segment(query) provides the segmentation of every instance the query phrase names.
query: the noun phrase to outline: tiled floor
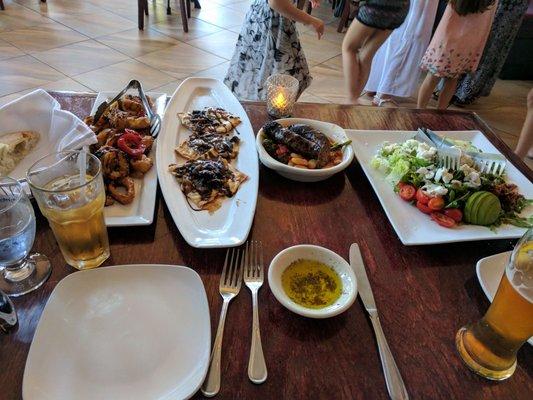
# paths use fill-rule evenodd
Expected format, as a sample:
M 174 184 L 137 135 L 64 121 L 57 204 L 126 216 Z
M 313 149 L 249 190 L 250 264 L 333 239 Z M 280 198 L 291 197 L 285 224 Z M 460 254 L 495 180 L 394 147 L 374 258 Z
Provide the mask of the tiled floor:
M 172 93 L 183 79 L 190 76 L 224 77 L 250 0 L 202 0 L 202 10 L 193 10 L 193 16 L 189 21 L 189 33 L 183 33 L 178 3 L 172 0 L 173 12 L 171 16 L 166 15 L 165 0 L 150 0 L 149 9 L 150 15 L 144 32 L 137 29 L 137 0 L 48 0 L 46 4 L 36 0 L 4 0 L 6 11 L 0 11 L 0 105 L 36 88 L 84 91 L 119 90 L 132 78 L 140 79 L 147 89 Z M 336 21 L 326 4 L 313 12 L 327 22 L 325 35 L 321 41 L 316 40 L 314 32 L 309 27 L 299 26 L 300 36 L 314 79 L 312 84 L 302 97 L 301 101 L 341 103 L 345 101 L 340 52 L 343 35 L 336 32 Z M 468 108 L 479 113 L 500 135 L 510 146 L 514 146 L 525 116 L 525 101 L 528 90 L 533 86 L 533 82 L 515 81 L 498 81 L 491 95 Z M 414 107 L 414 98 L 401 105 Z

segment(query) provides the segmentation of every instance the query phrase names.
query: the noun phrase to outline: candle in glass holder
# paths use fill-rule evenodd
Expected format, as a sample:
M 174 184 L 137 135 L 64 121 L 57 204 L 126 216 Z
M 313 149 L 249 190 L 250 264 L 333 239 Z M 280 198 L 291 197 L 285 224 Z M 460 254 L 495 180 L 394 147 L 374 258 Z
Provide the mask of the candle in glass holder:
M 299 83 L 297 79 L 289 75 L 280 74 L 276 74 L 269 77 L 266 82 L 267 99 L 266 101 L 268 114 L 274 118 L 281 118 L 291 116 L 298 92 L 299 87 Z

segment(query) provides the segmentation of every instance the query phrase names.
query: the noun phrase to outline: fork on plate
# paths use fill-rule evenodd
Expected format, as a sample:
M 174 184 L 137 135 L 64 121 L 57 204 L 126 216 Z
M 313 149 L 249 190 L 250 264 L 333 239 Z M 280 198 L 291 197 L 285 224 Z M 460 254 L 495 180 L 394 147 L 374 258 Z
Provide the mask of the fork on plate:
M 249 361 L 248 366 L 248 375 L 250 380 L 254 383 L 259 384 L 264 382 L 267 378 L 267 369 L 262 348 L 259 323 L 258 306 L 258 292 L 264 281 L 264 267 L 262 242 L 253 240 L 246 243 L 245 253 L 244 257 L 245 259 L 243 275 L 246 286 L 250 289 L 252 297 L 253 314 L 252 331 L 252 337 Z
M 207 376 L 201 388 L 202 393 L 207 397 L 215 396 L 219 392 L 220 388 L 221 353 L 225 320 L 230 301 L 239 293 L 242 282 L 242 273 L 244 262 L 244 251 L 232 248 L 227 250 L 223 270 L 220 278 L 219 291 L 223 299 L 223 303 L 216 335 L 211 355 L 210 364 Z

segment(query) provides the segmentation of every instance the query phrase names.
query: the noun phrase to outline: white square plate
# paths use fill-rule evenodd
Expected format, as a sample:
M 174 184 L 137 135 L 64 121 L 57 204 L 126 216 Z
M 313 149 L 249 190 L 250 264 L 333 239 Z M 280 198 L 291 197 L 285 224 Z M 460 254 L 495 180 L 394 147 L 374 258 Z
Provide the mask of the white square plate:
M 508 251 L 484 258 L 479 260 L 476 265 L 476 272 L 481 287 L 489 301 L 492 303 L 502 277 L 512 252 Z M 533 337 L 528 340 L 529 344 L 533 346 Z
M 428 216 L 421 213 L 417 208 L 402 200 L 394 194 L 392 186 L 385 179 L 383 174 L 370 166 L 370 162 L 384 141 L 395 142 L 403 142 L 414 137 L 416 132 L 412 131 L 378 131 L 346 130 L 346 133 L 351 140 L 355 155 L 378 197 L 390 222 L 404 245 L 419 245 L 484 240 L 520 238 L 526 229 L 504 224 L 494 232 L 487 227 L 465 224 L 450 229 L 442 227 L 432 221 Z M 500 153 L 480 131 L 445 131 L 447 132 L 436 132 L 447 137 L 469 141 L 484 152 Z M 529 199 L 533 198 L 533 185 L 509 160 L 506 167 L 507 180 L 518 185 L 520 193 Z M 531 205 L 523 211 L 523 215 L 530 215 L 532 210 Z
M 199 248 L 210 248 L 238 246 L 246 240 L 253 221 L 256 205 L 258 190 L 259 174 L 254 132 L 246 113 L 237 99 L 224 83 L 216 79 L 204 78 L 188 78 L 182 82 L 173 95 L 166 110 L 161 133 L 159 137 L 156 155 L 158 176 L 163 196 L 176 225 L 183 237 L 191 246 Z M 242 183 L 237 192 L 232 198 L 224 199 L 220 208 L 212 213 L 205 211 L 194 211 L 189 204 L 176 179 L 168 170 L 168 166 L 173 163 L 184 164 L 186 160 L 176 155 L 174 149 L 192 133 L 182 125 L 177 114 L 207 107 L 221 107 L 240 117 L 242 122 L 236 127 L 241 141 L 238 156 L 232 163 L 237 169 L 247 175 L 248 179 Z
M 111 206 L 105 207 L 104 212 L 105 219 L 107 227 L 120 226 L 129 226 L 150 225 L 153 221 L 157 187 L 157 175 L 155 161 L 155 149 L 157 144 L 156 140 L 149 154 L 154 163 L 153 167 L 144 175 L 142 179 L 134 179 L 135 191 L 136 195 L 132 203 L 125 205 L 117 203 Z M 166 94 L 162 93 L 149 93 L 146 95 L 151 97 L 154 103 L 155 110 L 162 118 L 166 103 Z M 98 95 L 91 111 L 91 115 L 94 115 L 98 107 L 102 102 L 111 100 L 119 93 L 115 92 L 100 92 Z M 138 94 L 133 90 L 127 93 Z
M 54 289 L 44 309 L 29 351 L 23 378 L 23 396 L 24 400 L 43 399 L 66 400 L 103 399 L 126 400 L 147 399 L 183 399 L 192 396 L 199 388 L 207 372 L 210 353 L 210 319 L 206 293 L 199 275 L 190 268 L 164 265 L 123 265 L 76 272 L 61 280 Z

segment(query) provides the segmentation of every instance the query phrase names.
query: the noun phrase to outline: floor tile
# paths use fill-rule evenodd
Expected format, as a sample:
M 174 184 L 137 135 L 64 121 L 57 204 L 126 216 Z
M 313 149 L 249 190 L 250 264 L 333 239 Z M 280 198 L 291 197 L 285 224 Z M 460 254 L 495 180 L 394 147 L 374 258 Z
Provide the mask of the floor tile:
M 229 62 L 225 62 L 214 67 L 204 70 L 197 72 L 192 76 L 199 77 L 212 78 L 217 79 L 222 81 L 225 77 L 229 67 Z
M 120 90 L 132 79 L 137 79 L 142 83 L 145 90 L 150 90 L 175 80 L 175 78 L 136 60 L 132 59 L 115 64 L 72 77 L 77 81 L 95 91 L 116 91 Z
M 55 16 L 84 14 L 98 12 L 100 9 L 87 1 L 73 0 L 48 0 L 45 4 L 39 0 L 17 0 L 17 3 L 22 5 L 45 16 L 53 19 Z
M 89 39 L 87 37 L 61 24 L 55 23 L 44 24 L 5 32 L 2 33 L 1 38 L 28 53 L 43 51 L 81 41 Z
M 222 63 L 226 60 L 184 43 L 178 44 L 167 49 L 151 53 L 138 58 L 138 60 L 160 70 L 177 78 L 184 78 L 194 73 Z
M 133 29 L 106 36 L 100 37 L 96 40 L 131 57 L 138 57 L 148 53 L 165 49 L 178 43 L 176 40 L 160 33 L 152 29 L 146 29 L 142 31 L 136 28 Z
M 11 58 L 24 55 L 25 53 L 16 47 L 0 39 L 0 60 L 8 59 Z
M 241 25 L 245 17 L 245 13 L 237 11 L 224 7 L 218 7 L 214 4 L 209 3 L 202 5 L 202 10 L 192 10 L 192 16 L 199 19 L 217 26 L 224 28 L 236 27 Z
M 221 31 L 222 28 L 195 18 L 190 18 L 188 21 L 189 32 L 184 32 L 182 24 L 181 17 L 174 14 L 168 17 L 155 24 L 151 24 L 150 28 L 154 29 L 161 33 L 181 41 L 187 41 L 211 34 Z
M 342 33 L 337 32 L 337 23 L 335 22 L 332 24 L 326 24 L 325 26 L 324 33 L 321 39 L 330 42 L 337 43 L 340 47 L 341 45 L 346 32 L 340 32 Z M 318 36 L 312 27 L 306 27 L 302 25 L 305 28 L 301 31 L 299 27 L 299 33 L 315 38 Z
M 53 21 L 34 11 L 15 3 L 6 4 L 6 9 L 0 12 L 0 31 L 11 30 L 53 22 Z
M 121 17 L 108 11 L 100 10 L 100 12 L 77 15 L 69 15 L 59 16 L 55 18 L 59 22 L 83 34 L 92 38 L 111 34 L 126 30 L 135 28 L 137 25 L 133 22 L 127 19 Z
M 120 62 L 128 59 L 128 56 L 121 53 L 93 40 L 87 40 L 85 41 L 33 54 L 38 59 L 65 74 L 71 76 L 80 74 L 106 66 Z
M 319 65 L 311 68 L 310 72 L 313 77 L 313 80 L 310 86 L 307 90 L 313 94 L 332 102 L 341 104 L 346 103 L 344 80 L 342 72 L 323 65 Z
M 220 32 L 189 41 L 188 43 L 193 46 L 214 54 L 227 60 L 232 58 L 237 40 L 239 34 L 226 30 Z
M 233 10 L 246 14 L 250 8 L 251 3 L 253 2 L 249 0 L 244 0 L 246 1 L 242 1 L 234 3 L 230 3 L 224 6 L 226 7 Z
M 341 54 L 341 45 L 337 44 L 324 40 L 319 40 L 315 37 L 310 36 L 306 35 L 300 35 L 300 41 L 309 64 L 312 65 L 316 65 L 321 63 L 331 58 Z
M 0 96 L 6 95 L 53 82 L 65 78 L 65 76 L 51 67 L 28 55 L 0 61 Z
M 179 79 L 165 85 L 155 88 L 151 91 L 165 93 L 169 96 L 173 96 L 172 95 L 179 86 L 183 80 Z

